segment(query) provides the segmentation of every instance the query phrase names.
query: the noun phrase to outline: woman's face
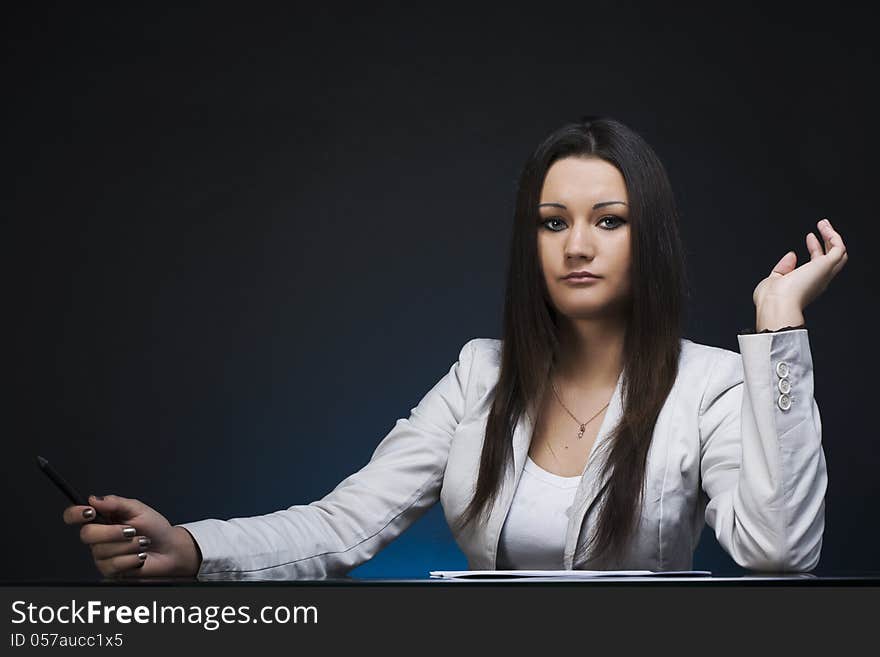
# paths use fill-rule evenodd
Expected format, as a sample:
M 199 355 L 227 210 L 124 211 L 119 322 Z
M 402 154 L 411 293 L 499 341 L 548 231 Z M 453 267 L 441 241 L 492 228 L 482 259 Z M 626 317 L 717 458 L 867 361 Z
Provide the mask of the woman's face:
M 599 158 L 569 157 L 557 161 L 550 167 L 545 177 L 539 201 L 538 252 L 545 283 L 552 303 L 561 314 L 574 320 L 605 318 L 620 312 L 621 304 L 629 296 L 631 251 L 630 247 L 629 200 L 623 176 L 615 166 Z M 563 279 L 568 273 L 586 270 L 599 277 L 582 282 Z

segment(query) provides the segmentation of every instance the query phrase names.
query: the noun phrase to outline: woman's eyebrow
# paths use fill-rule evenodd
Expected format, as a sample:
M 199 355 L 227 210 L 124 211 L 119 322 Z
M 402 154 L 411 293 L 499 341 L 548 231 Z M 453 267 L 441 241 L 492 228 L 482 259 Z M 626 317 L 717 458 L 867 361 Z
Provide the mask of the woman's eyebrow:
M 592 209 L 596 209 L 615 204 L 628 205 L 624 202 L 620 201 L 606 201 L 604 202 L 600 202 L 592 206 Z M 547 202 L 538 204 L 538 208 L 547 206 L 560 208 L 567 209 L 567 208 L 564 204 L 555 202 Z

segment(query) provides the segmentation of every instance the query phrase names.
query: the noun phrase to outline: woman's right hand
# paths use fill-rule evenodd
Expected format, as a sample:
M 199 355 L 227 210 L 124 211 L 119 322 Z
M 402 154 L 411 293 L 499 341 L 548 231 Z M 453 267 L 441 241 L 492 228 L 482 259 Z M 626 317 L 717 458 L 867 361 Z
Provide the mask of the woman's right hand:
M 139 500 L 112 495 L 101 498 L 89 496 L 90 506 L 75 505 L 64 508 L 63 521 L 70 525 L 81 525 L 80 540 L 89 546 L 97 568 L 106 577 L 162 577 L 195 576 L 200 567 L 201 557 L 197 544 L 187 530 L 181 527 L 173 527 L 164 516 Z M 92 523 L 95 517 L 95 509 L 111 524 Z

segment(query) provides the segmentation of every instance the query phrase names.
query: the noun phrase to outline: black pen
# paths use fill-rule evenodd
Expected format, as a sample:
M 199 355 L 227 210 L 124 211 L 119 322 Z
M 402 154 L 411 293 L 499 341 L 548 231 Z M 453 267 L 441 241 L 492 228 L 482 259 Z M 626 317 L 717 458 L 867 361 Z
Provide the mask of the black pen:
M 95 510 L 95 518 L 90 522 L 102 524 L 112 524 L 89 504 L 87 499 L 82 496 L 76 491 L 60 476 L 46 459 L 38 455 L 37 458 L 38 465 L 43 472 L 48 476 L 73 504 L 78 505 L 89 506 Z

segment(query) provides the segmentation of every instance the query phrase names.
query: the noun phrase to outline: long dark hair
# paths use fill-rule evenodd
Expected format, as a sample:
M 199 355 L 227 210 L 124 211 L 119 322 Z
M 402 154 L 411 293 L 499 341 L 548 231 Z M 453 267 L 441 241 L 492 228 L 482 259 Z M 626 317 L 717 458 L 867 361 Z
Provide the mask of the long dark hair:
M 593 538 L 574 559 L 579 561 L 590 549 L 592 558 L 620 558 L 635 533 L 643 499 L 647 456 L 656 420 L 677 375 L 684 307 L 688 292 L 675 200 L 665 169 L 651 147 L 629 127 L 609 118 L 588 116 L 563 126 L 546 137 L 529 157 L 519 178 L 507 275 L 500 373 L 488 419 L 474 496 L 456 524 L 460 528 L 487 514 L 498 494 L 505 466 L 512 467 L 512 435 L 523 411 L 534 417 L 559 348 L 560 319 L 548 296 L 537 252 L 538 203 L 546 174 L 553 162 L 566 157 L 597 157 L 615 166 L 622 173 L 629 197 L 631 232 L 631 290 L 626 309 L 622 385 L 622 417 L 609 436 L 607 454 L 600 476 L 607 483 L 596 500 L 603 502 Z

